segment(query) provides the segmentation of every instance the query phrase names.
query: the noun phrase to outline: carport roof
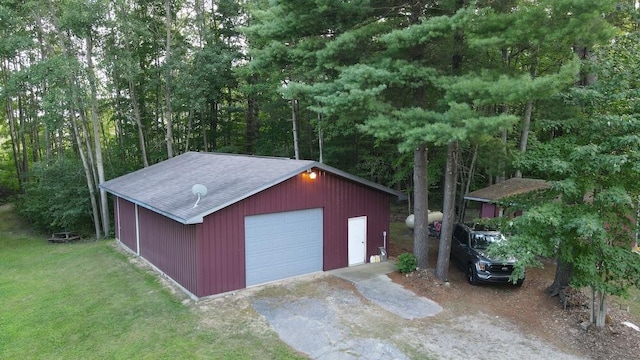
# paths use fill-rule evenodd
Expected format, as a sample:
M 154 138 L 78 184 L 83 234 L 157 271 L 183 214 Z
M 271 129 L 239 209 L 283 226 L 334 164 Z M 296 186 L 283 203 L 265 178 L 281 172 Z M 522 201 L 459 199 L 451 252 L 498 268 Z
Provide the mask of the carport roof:
M 547 181 L 538 179 L 522 178 L 512 178 L 505 181 L 468 193 L 464 197 L 464 199 L 482 202 L 493 202 L 507 197 L 544 189 L 549 189 L 552 185 Z
M 187 152 L 181 155 L 105 182 L 100 187 L 119 197 L 185 224 L 201 223 L 204 217 L 208 215 L 280 183 L 308 170 L 316 168 L 342 177 L 400 198 L 404 197 L 402 193 L 314 161 L 283 158 L 214 153 Z M 197 196 L 193 194 L 192 187 L 196 184 L 204 185 L 207 189 L 207 195 L 201 198 L 196 207 Z

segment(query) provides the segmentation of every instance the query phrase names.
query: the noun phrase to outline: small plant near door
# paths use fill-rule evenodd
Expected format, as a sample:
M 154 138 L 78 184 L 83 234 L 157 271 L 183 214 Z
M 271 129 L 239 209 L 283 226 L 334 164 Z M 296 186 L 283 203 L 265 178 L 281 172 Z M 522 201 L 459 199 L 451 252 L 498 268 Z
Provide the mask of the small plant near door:
M 410 253 L 403 253 L 398 256 L 398 259 L 396 265 L 397 270 L 402 274 L 410 273 L 416 270 L 417 261 L 414 255 Z

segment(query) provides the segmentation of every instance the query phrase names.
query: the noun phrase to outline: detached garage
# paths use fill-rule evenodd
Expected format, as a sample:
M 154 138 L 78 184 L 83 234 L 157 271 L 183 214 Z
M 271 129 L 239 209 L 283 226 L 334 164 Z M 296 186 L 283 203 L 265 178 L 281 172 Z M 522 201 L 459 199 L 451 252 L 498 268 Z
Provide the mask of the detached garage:
M 115 235 L 121 245 L 144 259 L 183 288 L 192 297 L 199 298 L 300 275 L 361 264 L 388 245 L 389 207 L 392 197 L 403 197 L 401 193 L 314 161 L 226 154 L 189 152 L 157 164 L 103 183 L 101 187 L 114 195 Z

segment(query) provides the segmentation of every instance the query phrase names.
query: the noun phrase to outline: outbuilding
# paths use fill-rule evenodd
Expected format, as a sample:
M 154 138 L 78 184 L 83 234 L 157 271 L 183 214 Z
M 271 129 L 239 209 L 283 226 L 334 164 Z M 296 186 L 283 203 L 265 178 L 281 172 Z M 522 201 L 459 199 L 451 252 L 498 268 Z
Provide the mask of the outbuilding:
M 101 187 L 114 195 L 115 235 L 121 245 L 147 261 L 157 270 L 169 277 L 192 297 L 199 298 L 300 275 L 361 264 L 386 250 L 389 242 L 389 209 L 392 198 L 403 198 L 402 193 L 314 161 L 214 153 L 187 152 L 181 155 L 103 183 Z
M 464 197 L 465 200 L 480 202 L 479 218 L 490 218 L 501 217 L 505 209 L 500 204 L 503 200 L 509 197 L 541 190 L 547 189 L 552 186 L 550 182 L 541 179 L 521 178 L 511 178 L 504 181 L 466 194 Z

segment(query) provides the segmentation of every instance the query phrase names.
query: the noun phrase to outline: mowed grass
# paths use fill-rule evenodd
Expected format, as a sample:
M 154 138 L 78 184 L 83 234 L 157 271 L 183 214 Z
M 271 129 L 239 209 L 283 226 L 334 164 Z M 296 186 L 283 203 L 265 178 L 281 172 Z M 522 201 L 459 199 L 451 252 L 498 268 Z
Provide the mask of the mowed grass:
M 205 326 L 194 309 L 184 304 L 161 285 L 156 276 L 130 263 L 127 256 L 115 250 L 111 241 L 105 241 L 69 244 L 48 244 L 44 238 L 24 232 L 14 213 L 3 209 L 0 213 L 0 359 L 250 359 L 263 358 L 267 359 L 300 358 L 291 349 L 279 341 L 274 333 L 253 333 L 239 327 L 227 326 L 225 331 Z M 233 319 L 233 313 L 226 315 Z

